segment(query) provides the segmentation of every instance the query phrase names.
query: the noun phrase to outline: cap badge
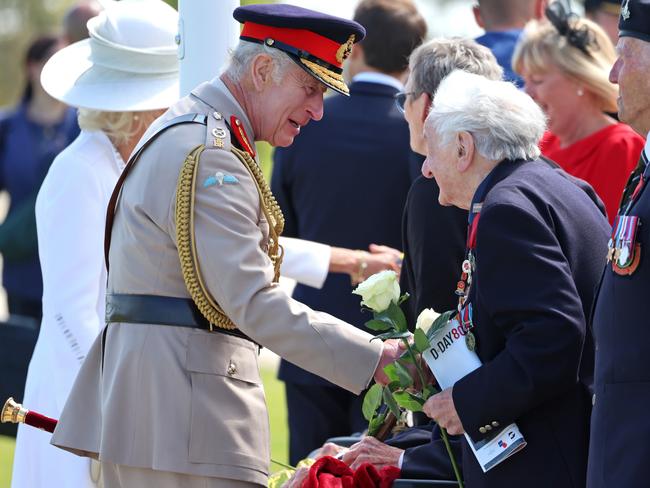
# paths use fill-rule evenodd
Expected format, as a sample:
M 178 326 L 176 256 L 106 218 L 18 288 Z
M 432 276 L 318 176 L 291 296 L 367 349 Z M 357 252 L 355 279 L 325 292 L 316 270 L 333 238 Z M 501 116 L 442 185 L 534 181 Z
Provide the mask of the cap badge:
M 629 0 L 624 0 L 623 7 L 622 5 L 621 12 L 621 16 L 625 22 L 630 17 L 629 2 Z
M 339 63 L 343 63 L 344 60 L 348 58 L 352 50 L 353 45 L 355 40 L 355 34 L 351 34 L 345 43 L 340 46 L 336 53 L 336 59 Z

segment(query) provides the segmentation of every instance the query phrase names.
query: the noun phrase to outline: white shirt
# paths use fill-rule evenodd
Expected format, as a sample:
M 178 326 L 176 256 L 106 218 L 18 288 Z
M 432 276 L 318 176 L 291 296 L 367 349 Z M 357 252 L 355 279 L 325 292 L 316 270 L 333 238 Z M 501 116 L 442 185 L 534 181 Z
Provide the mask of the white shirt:
M 53 162 L 39 192 L 36 203 L 36 215 L 39 251 L 43 280 L 43 318 L 40 332 L 29 367 L 23 403 L 29 408 L 54 418 L 59 417 L 82 361 L 104 324 L 106 277 L 103 249 L 106 208 L 116 182 L 124 167 L 124 162 L 104 132 L 82 132 Z M 20 425 L 16 445 L 12 486 L 36 488 L 82 488 L 95 486 L 90 479 L 90 461 L 49 445 L 50 434 Z

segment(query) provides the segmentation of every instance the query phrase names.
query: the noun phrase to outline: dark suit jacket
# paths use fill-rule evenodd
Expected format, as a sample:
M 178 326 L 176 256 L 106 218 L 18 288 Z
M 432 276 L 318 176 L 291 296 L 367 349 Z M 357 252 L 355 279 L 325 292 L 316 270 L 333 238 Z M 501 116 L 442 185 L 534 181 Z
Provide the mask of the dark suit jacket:
M 648 351 L 650 332 L 648 325 L 650 314 L 650 263 L 648 259 L 650 247 L 650 192 L 646 184 L 627 215 L 638 216 L 642 224 L 638 227 L 636 243 L 640 244 L 641 258 L 637 269 L 630 276 L 620 276 L 613 271 L 611 264 L 605 266 L 592 320 L 593 330 L 597 347 L 596 352 L 593 413 L 591 425 L 591 441 L 589 455 L 588 488 L 601 488 L 618 486 L 627 488 L 646 487 L 650 485 L 650 422 L 648 407 L 650 403 L 650 355 Z M 646 181 L 650 171 L 646 170 Z
M 404 258 L 400 280 L 402 291 L 410 293 L 410 297 L 402 306 L 407 317 L 409 326 L 414 327 L 417 316 L 424 308 L 432 308 L 439 313 L 456 308 L 459 298 L 454 294 L 461 271 L 461 265 L 464 258 L 467 229 L 468 212 L 453 206 L 443 206 L 438 202 L 439 188 L 435 180 L 425 178 L 420 175 L 414 182 L 408 194 L 402 222 L 402 231 Z
M 450 480 L 455 480 L 453 468 L 444 444 L 440 436 L 440 429 L 435 423 L 431 422 L 425 425 L 410 428 L 385 441 L 387 444 L 404 450 L 400 478 L 405 479 Z M 461 438 L 457 436 L 449 436 L 450 445 L 459 466 L 462 462 L 462 451 Z
M 401 216 L 411 180 L 409 165 L 410 154 L 408 126 L 404 118 L 395 105 L 393 96 L 398 90 L 383 84 L 356 82 L 350 86 L 351 96 L 334 95 L 326 100 L 323 120 L 304 127 L 292 146 L 275 150 L 272 189 L 284 213 L 286 221 L 284 235 L 317 241 L 334 246 L 367 250 L 369 243 L 383 244 L 401 249 Z M 359 327 L 372 317 L 361 310 L 359 297 L 351 293 L 353 289 L 348 274 L 329 274 L 321 291 L 301 284 L 296 286 L 293 297 L 317 310 L 322 310 Z M 322 384 L 326 382 L 283 360 L 280 369 L 280 379 L 296 383 Z
M 609 226 L 596 201 L 563 172 L 543 162 L 504 161 L 497 166 L 483 183 L 487 192 L 477 229 L 476 268 L 469 298 L 473 306 L 473 322 L 478 354 L 484 365 L 458 381 L 453 388 L 454 403 L 466 432 L 476 440 L 482 438 L 478 428 L 496 421 L 502 426 L 516 422 L 529 444 L 523 450 L 484 474 L 466 445 L 464 451 L 464 475 L 468 486 L 578 487 L 585 486 L 591 400 L 589 390 L 593 368 L 593 344 L 585 320 L 594 300 L 594 289 L 604 265 Z

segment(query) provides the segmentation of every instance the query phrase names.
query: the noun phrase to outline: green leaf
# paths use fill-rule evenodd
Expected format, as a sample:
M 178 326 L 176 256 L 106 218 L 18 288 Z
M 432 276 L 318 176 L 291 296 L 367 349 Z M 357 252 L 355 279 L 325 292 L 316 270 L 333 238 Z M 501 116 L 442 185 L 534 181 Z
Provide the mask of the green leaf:
M 423 399 L 416 395 L 406 391 L 402 392 L 397 392 L 393 393 L 393 397 L 398 404 L 401 407 L 414 412 L 421 411 L 423 405 L 425 401 Z
M 402 332 L 408 330 L 406 318 L 403 312 L 399 306 L 395 302 L 391 302 L 387 309 L 379 313 L 375 313 L 374 318 L 380 320 L 389 320 L 398 331 Z
M 383 389 L 383 399 L 384 403 L 388 406 L 389 410 L 394 414 L 396 418 L 400 417 L 401 413 L 400 409 L 397 403 L 393 397 L 393 394 L 387 389 Z
M 392 332 L 387 332 L 383 334 L 378 335 L 374 337 L 369 341 L 372 341 L 378 339 L 382 340 L 383 341 L 390 339 L 397 339 L 409 337 L 411 335 L 409 331 L 403 332 L 396 332 L 390 331 Z
M 429 340 L 424 332 L 420 329 L 416 329 L 414 334 L 414 338 L 415 348 L 417 352 L 422 353 L 426 351 L 430 346 Z
M 411 386 L 414 382 L 410 372 L 406 367 L 402 364 L 398 361 L 392 363 L 395 367 L 398 377 L 400 384 L 403 388 L 407 388 Z
M 398 303 L 398 305 L 400 305 L 404 302 L 410 298 L 410 297 L 409 293 L 405 293 L 399 298 Z
M 368 433 L 369 436 L 376 436 L 379 431 L 383 425 L 386 418 L 386 413 L 382 413 L 373 418 L 369 420 Z
M 440 329 L 447 325 L 448 321 L 458 312 L 455 310 L 450 310 L 438 316 L 429 329 L 426 334 L 429 341 L 433 338 Z
M 367 392 L 365 395 L 362 406 L 362 411 L 364 418 L 370 422 L 381 403 L 382 396 L 382 392 L 383 388 L 378 384 L 374 384 Z
M 422 394 L 423 399 L 426 400 L 435 394 L 436 394 L 440 391 L 433 385 L 429 384 L 424 387 Z
M 395 363 L 391 363 L 386 366 L 383 369 L 384 372 L 391 382 L 391 383 L 395 382 L 399 384 L 399 377 Z
M 389 320 L 383 319 L 385 320 L 377 319 L 373 319 L 366 322 L 365 325 L 367 328 L 376 331 L 383 331 L 392 329 L 395 326 Z

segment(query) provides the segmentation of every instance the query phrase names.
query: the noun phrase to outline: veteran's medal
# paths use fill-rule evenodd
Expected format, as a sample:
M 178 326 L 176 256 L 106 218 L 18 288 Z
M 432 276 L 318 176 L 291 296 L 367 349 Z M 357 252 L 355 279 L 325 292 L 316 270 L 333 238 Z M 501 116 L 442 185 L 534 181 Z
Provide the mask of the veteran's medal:
M 611 241 L 613 241 L 613 253 L 611 257 L 612 270 L 619 275 L 631 275 L 636 269 L 640 261 L 641 245 L 636 242 L 638 226 L 641 224 L 638 216 L 618 215 L 615 221 Z
M 474 351 L 476 347 L 476 339 L 474 335 L 471 331 L 467 331 L 465 337 L 465 342 L 467 347 L 469 351 Z

